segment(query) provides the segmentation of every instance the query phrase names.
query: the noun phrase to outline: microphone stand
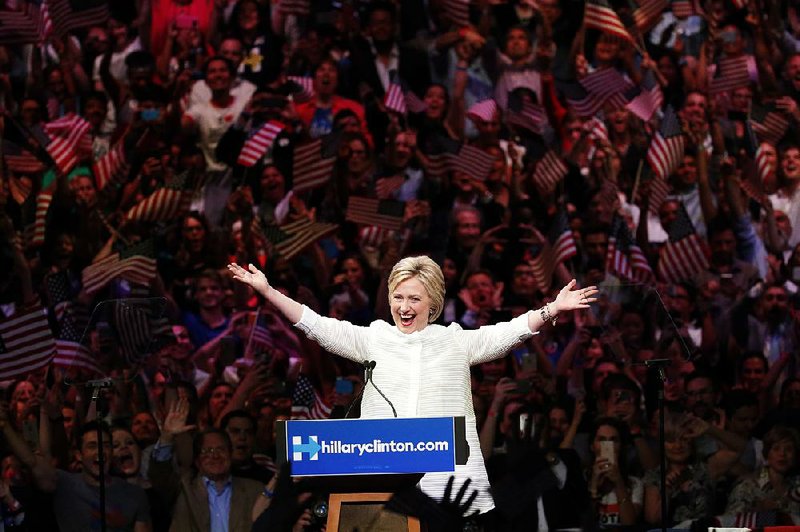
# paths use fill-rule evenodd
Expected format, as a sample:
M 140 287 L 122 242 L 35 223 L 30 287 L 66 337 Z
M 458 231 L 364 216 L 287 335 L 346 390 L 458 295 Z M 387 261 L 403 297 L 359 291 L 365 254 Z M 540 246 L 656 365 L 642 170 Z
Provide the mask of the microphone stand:
M 668 502 L 666 488 L 666 469 L 667 471 L 665 448 L 665 410 L 664 408 L 666 375 L 665 368 L 672 364 L 670 359 L 663 358 L 647 360 L 640 363 L 635 363 L 632 365 L 642 365 L 649 369 L 655 370 L 658 378 L 657 402 L 659 411 L 659 440 L 660 462 L 660 485 L 661 507 L 661 528 L 662 532 L 666 532 L 667 528 L 668 513 L 667 508 Z
M 362 398 L 364 392 L 368 384 L 372 383 L 372 385 L 389 405 L 391 407 L 394 417 L 397 418 L 397 412 L 391 401 L 386 397 L 373 380 L 373 371 L 376 365 L 376 361 L 364 361 L 363 364 L 365 371 L 365 378 L 364 385 L 358 395 L 353 399 L 345 414 L 344 418 L 347 418 L 350 412 L 357 401 Z
M 95 416 L 97 424 L 96 431 L 98 447 L 99 487 L 99 496 L 100 528 L 101 532 L 106 532 L 107 528 L 106 515 L 106 487 L 105 483 L 106 479 L 105 468 L 106 459 L 104 451 L 102 419 L 102 413 L 104 401 L 100 396 L 101 389 L 114 387 L 114 381 L 110 378 L 105 378 L 88 381 L 86 387 L 92 389 L 91 401 L 95 406 Z

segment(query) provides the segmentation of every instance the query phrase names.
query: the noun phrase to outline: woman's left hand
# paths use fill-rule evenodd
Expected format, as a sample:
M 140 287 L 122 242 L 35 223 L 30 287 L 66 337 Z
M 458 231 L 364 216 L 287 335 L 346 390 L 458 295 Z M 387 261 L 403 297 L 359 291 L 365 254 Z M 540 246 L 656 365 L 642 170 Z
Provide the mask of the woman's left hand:
M 592 286 L 585 288 L 573 289 L 578 282 L 574 279 L 561 289 L 554 302 L 557 312 L 589 308 L 590 304 L 596 302 L 598 298 L 592 297 L 599 292 L 596 286 Z

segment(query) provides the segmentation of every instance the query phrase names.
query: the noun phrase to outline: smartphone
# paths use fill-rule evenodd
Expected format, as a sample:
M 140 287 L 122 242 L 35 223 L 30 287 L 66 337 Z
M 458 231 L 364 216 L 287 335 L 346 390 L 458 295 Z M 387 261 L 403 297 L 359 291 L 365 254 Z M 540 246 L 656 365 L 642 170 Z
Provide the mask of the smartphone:
M 353 393 L 354 389 L 354 385 L 353 381 L 341 377 L 337 377 L 335 385 L 335 389 L 336 393 L 344 395 L 348 395 Z
M 195 16 L 184 14 L 179 14 L 175 20 L 175 25 L 176 29 L 189 29 L 196 28 L 198 24 L 198 20 Z
M 525 437 L 527 433 L 528 429 L 528 425 L 530 417 L 528 413 L 523 412 L 519 414 L 519 431 L 520 437 Z M 532 429 L 531 432 L 532 434 Z
M 600 458 L 607 460 L 610 464 L 614 464 L 615 462 L 614 442 L 610 441 L 600 441 Z

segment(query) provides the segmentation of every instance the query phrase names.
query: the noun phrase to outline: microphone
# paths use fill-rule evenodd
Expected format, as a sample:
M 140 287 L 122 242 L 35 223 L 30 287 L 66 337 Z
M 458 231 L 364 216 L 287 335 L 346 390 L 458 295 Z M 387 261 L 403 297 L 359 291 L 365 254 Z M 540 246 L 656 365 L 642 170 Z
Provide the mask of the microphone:
M 365 370 L 365 380 L 364 385 L 356 398 L 354 398 L 347 410 L 344 417 L 347 418 L 350 412 L 357 401 L 360 400 L 368 384 L 372 383 L 372 385 L 389 405 L 391 407 L 394 417 L 397 418 L 397 413 L 395 408 L 391 401 L 390 401 L 374 382 L 372 376 L 373 371 L 377 364 L 376 361 L 364 360 L 362 364 Z

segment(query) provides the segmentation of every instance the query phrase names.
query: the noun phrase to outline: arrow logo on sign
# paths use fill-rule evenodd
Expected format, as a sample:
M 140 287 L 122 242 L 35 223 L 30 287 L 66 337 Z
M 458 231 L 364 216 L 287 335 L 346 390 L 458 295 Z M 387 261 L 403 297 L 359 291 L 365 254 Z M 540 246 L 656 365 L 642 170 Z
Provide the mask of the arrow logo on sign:
M 303 444 L 302 437 L 298 436 L 293 436 L 292 444 L 293 460 L 296 461 L 302 461 L 303 457 L 303 453 L 308 453 L 308 460 L 318 460 L 321 446 L 318 442 L 318 436 L 308 436 L 308 442 L 304 443 Z

